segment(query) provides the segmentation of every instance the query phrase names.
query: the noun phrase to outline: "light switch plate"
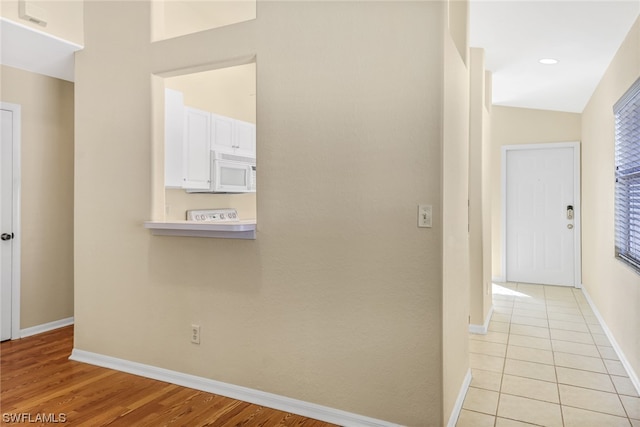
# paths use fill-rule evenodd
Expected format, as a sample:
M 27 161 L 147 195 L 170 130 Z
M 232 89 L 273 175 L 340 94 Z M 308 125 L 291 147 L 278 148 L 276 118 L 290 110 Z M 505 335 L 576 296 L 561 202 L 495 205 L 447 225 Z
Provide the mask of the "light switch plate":
M 418 207 L 418 227 L 425 228 L 432 228 L 432 205 L 424 204 L 419 204 Z

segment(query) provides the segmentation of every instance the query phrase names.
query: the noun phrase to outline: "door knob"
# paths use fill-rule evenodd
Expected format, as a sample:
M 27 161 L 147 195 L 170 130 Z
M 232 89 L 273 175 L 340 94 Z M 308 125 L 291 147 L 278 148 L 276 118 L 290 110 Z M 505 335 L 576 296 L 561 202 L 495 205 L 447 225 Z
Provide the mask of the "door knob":
M 5 241 L 10 240 L 14 237 L 13 233 L 9 234 L 10 233 L 2 233 L 2 235 L 0 237 L 1 240 Z

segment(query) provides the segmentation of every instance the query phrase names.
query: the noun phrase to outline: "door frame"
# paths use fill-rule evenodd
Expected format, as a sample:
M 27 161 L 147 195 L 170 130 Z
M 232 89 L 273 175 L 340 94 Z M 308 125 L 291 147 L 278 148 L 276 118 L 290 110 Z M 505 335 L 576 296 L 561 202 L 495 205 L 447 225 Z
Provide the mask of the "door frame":
M 21 263 L 20 259 L 21 247 L 21 236 L 20 209 L 21 173 L 20 169 L 21 161 L 21 106 L 16 104 L 0 102 L 0 109 L 8 110 L 13 113 L 12 170 L 13 197 L 12 204 L 12 231 L 15 236 L 12 240 L 12 316 L 11 339 L 17 339 L 21 337 L 20 326 L 20 283 Z
M 573 148 L 574 172 L 574 228 L 575 232 L 574 247 L 574 281 L 573 286 L 576 288 L 582 288 L 581 261 L 581 167 L 580 141 L 571 141 L 569 142 L 541 143 L 510 145 L 502 146 L 501 177 L 501 201 L 502 205 L 501 232 L 502 249 L 501 258 L 501 274 L 505 281 L 507 280 L 507 229 L 506 231 L 507 207 L 506 193 L 507 187 L 507 179 L 506 175 L 507 167 L 507 155 L 509 151 L 525 150 Z

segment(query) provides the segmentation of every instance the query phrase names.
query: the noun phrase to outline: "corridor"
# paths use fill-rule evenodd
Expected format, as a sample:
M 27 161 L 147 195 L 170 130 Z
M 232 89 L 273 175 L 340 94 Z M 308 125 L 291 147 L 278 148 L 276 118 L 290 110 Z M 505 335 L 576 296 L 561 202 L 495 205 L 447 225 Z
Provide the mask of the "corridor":
M 640 427 L 640 398 L 600 324 L 581 290 L 564 287 L 509 283 L 493 284 L 493 299 L 494 311 L 487 335 L 470 334 L 470 364 L 473 378 L 456 427 L 511 427 L 522 426 L 577 427 Z

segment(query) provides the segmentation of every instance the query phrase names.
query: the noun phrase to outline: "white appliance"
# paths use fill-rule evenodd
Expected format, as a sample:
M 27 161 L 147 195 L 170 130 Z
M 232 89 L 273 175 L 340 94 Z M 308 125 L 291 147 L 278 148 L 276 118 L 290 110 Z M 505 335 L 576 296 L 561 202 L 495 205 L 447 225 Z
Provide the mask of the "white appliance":
M 207 222 L 235 222 L 240 220 L 236 208 L 221 208 L 219 209 L 209 209 L 187 210 L 186 213 L 186 221 Z
M 256 191 L 256 162 L 255 157 L 251 157 L 216 151 L 210 151 L 210 177 L 208 189 L 187 189 L 186 191 L 190 193 L 247 193 Z

